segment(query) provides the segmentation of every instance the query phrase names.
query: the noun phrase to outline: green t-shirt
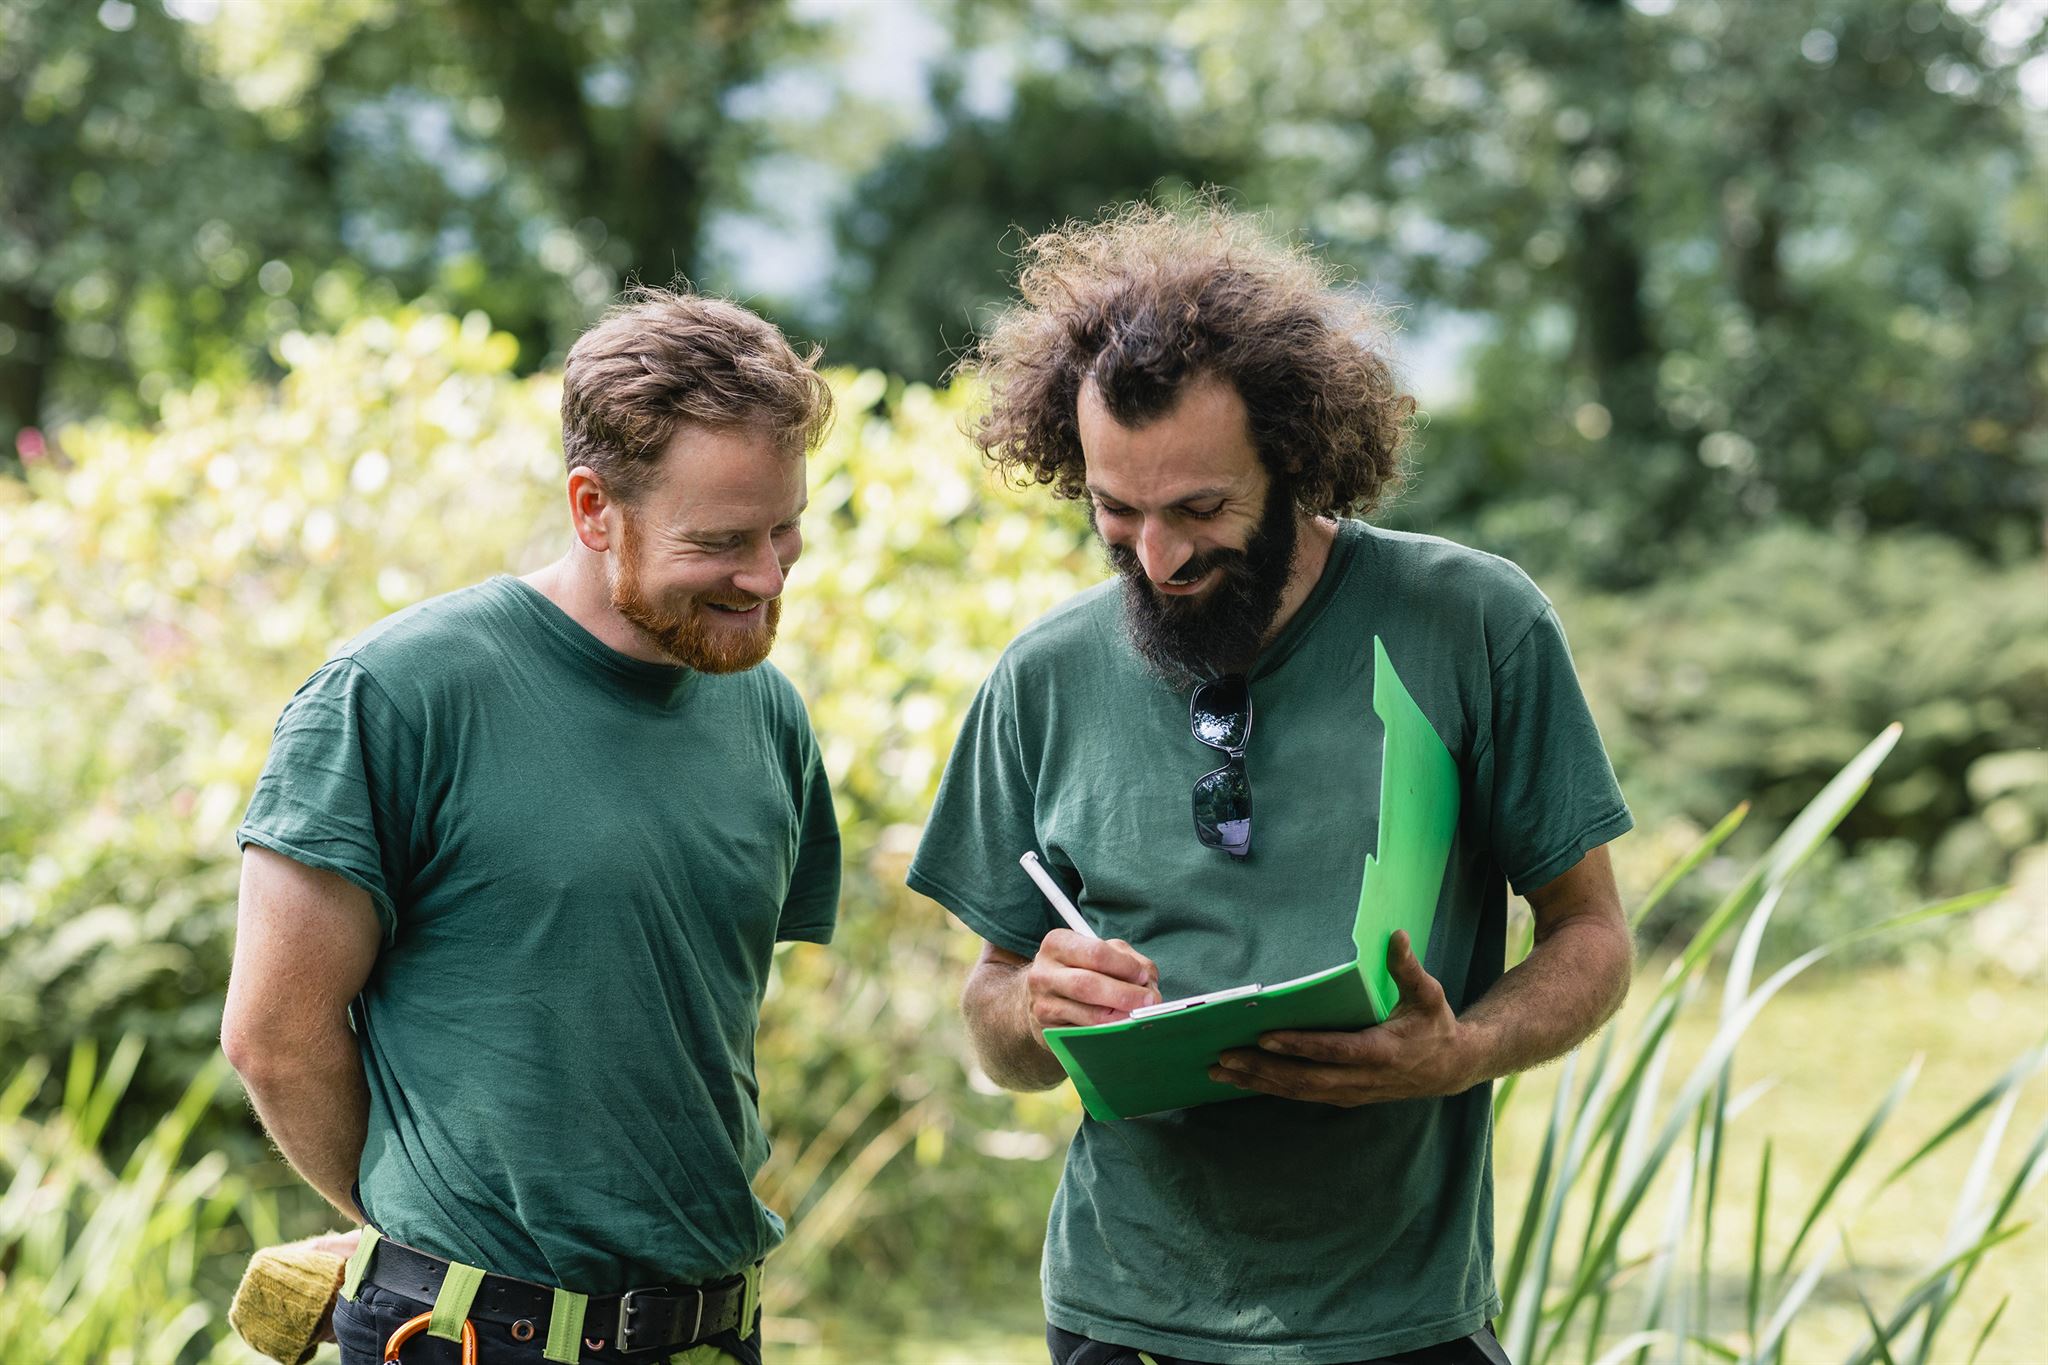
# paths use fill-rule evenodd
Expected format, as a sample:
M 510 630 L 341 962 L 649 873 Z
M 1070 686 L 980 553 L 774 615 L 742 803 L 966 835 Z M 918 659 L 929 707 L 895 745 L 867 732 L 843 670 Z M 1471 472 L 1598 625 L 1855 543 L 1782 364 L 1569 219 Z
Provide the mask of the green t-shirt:
M 365 1214 L 399 1242 L 488 1270 L 588 1293 L 725 1276 L 764 1256 L 782 1237 L 782 1223 L 749 1189 L 769 1150 L 758 1113 L 752 1044 L 777 940 L 829 941 L 839 892 L 839 840 L 827 781 L 801 698 L 772 665 L 721 677 L 635 660 L 607 648 L 527 583 L 503 576 L 397 613 L 341 649 L 286 706 L 239 838 L 350 879 L 372 896 L 386 939 L 353 1014 L 371 1099 L 359 1184 Z
M 1253 793 L 1252 856 L 1240 863 L 1196 840 L 1190 787 L 1223 758 L 1190 735 L 1188 698 L 1147 675 L 1125 638 L 1114 582 L 1086 592 L 1028 629 L 1008 649 L 968 714 L 908 879 L 991 943 L 1029 957 L 1058 921 L 1015 863 L 1037 848 L 1102 936 L 1124 938 L 1158 963 L 1167 996 L 1298 976 L 1348 960 L 1360 870 L 1377 837 L 1381 726 L 1370 704 L 1374 634 L 1460 767 L 1462 809 L 1425 963 L 1461 1010 L 1502 974 L 1507 885 L 1532 891 L 1632 826 L 1548 601 L 1512 563 L 1452 543 L 1344 522 L 1319 584 L 1251 671 L 1254 724 L 1246 761 Z M 1110 1124 L 1082 1118 L 1050 1216 L 1043 1270 L 1046 1316 L 1057 1327 L 1123 1345 L 1214 1362 L 1343 1362 L 1400 1352 L 1474 1332 L 1500 1308 L 1493 1277 L 1490 1086 L 1454 1097 L 1346 1109 L 1259 1096 Z

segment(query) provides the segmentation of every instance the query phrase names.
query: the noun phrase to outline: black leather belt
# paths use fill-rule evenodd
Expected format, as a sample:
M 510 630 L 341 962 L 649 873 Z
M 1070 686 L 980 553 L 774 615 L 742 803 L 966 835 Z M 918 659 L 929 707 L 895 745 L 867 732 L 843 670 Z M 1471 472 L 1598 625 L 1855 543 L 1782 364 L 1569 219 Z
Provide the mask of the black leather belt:
M 622 1352 L 690 1347 L 740 1325 L 745 1305 L 745 1275 L 704 1285 L 649 1287 L 611 1295 L 590 1295 L 581 1334 L 595 1350 L 607 1344 Z M 469 1312 L 472 1319 L 513 1326 L 515 1341 L 546 1340 L 555 1292 L 546 1286 L 502 1275 L 485 1274 Z M 435 1301 L 450 1262 L 385 1239 L 376 1244 L 364 1281 L 404 1297 L 428 1303 Z

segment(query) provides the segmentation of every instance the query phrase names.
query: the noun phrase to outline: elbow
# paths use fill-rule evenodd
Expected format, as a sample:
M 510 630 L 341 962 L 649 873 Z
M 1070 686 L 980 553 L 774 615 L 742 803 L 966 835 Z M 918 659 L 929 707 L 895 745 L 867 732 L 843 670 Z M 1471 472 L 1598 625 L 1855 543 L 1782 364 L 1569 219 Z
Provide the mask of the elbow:
M 237 1008 L 232 1000 L 224 1013 L 220 1038 L 222 1052 L 247 1089 L 256 1090 L 278 1079 L 302 1072 L 316 1061 L 323 1040 L 274 1016 Z
M 278 1050 L 266 1032 L 231 1003 L 224 1013 L 220 1036 L 221 1049 L 229 1064 L 245 1084 L 252 1087 L 260 1079 L 267 1076 L 275 1066 Z
M 1612 1017 L 1624 1004 L 1632 983 L 1635 966 L 1635 954 L 1633 937 L 1624 920 L 1617 932 L 1617 950 L 1615 956 L 1607 1017 Z

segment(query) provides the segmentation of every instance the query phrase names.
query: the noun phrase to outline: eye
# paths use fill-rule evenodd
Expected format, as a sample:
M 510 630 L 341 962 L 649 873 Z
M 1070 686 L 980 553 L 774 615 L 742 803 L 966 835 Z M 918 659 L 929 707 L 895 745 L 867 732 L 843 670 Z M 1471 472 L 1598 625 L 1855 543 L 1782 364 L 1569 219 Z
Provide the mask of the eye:
M 1191 519 L 1204 521 L 1214 518 L 1220 514 L 1223 509 L 1223 504 L 1219 502 L 1210 506 L 1185 506 L 1180 509 L 1181 514 Z
M 1122 518 L 1132 515 L 1132 509 L 1110 502 L 1097 495 L 1095 503 L 1099 515 L 1114 518 Z

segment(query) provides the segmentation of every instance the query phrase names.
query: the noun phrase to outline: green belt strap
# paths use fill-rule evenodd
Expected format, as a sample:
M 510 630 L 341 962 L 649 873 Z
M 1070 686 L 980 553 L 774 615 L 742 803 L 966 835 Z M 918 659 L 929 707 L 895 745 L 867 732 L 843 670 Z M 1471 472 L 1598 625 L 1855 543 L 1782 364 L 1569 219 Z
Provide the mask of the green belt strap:
M 549 1332 L 543 1355 L 545 1360 L 573 1365 L 580 1360 L 580 1340 L 588 1303 L 587 1295 L 556 1288 L 553 1293 Z
M 382 1236 L 374 1226 L 364 1226 L 356 1249 L 348 1261 L 340 1291 L 342 1296 L 352 1301 L 356 1298 L 360 1283 L 370 1264 L 374 1248 Z
M 763 1264 L 757 1261 L 746 1270 L 745 1296 L 738 1334 L 743 1338 L 751 1335 L 760 1304 L 763 1268 Z
M 430 1336 L 453 1341 L 461 1340 L 463 1327 L 486 1272 L 479 1268 L 457 1263 L 450 1263 L 432 1309 L 428 1330 Z

